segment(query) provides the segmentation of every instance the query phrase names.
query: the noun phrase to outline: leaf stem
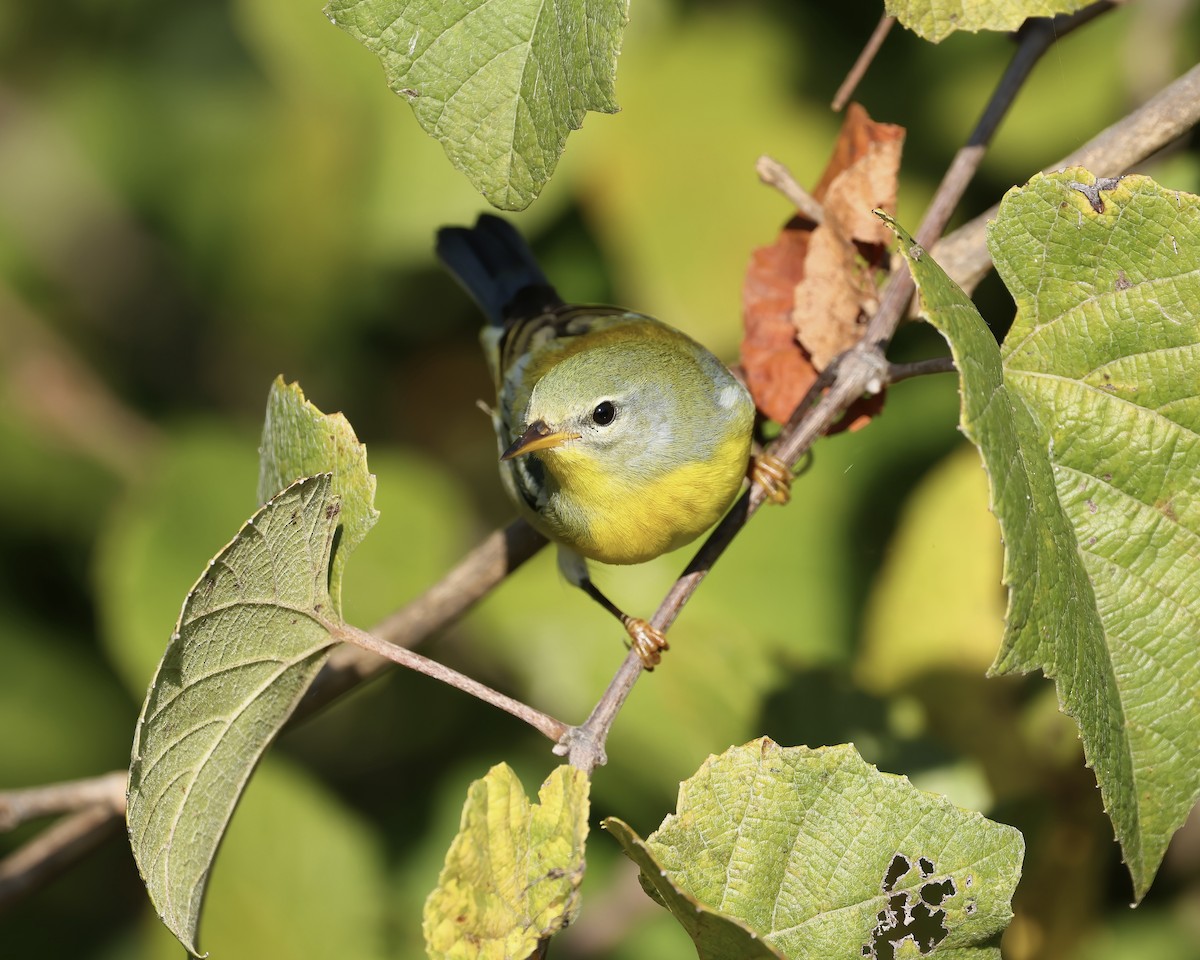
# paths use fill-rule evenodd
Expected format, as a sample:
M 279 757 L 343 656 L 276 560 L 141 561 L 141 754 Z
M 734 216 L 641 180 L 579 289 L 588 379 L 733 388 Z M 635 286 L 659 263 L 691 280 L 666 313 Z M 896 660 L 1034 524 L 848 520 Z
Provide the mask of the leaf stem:
M 502 529 L 495 531 L 461 560 L 451 571 L 423 594 L 372 628 L 371 633 L 387 642 L 390 647 L 410 647 L 458 619 L 473 605 L 541 549 L 547 541 L 525 521 L 518 519 Z M 394 661 L 361 646 L 345 644 L 335 649 L 297 707 L 290 723 L 311 715 L 345 692 L 383 672 Z
M 405 648 L 391 643 L 348 624 L 330 623 L 328 627 L 332 635 L 342 642 L 352 644 L 377 656 L 453 686 L 524 721 L 556 743 L 567 733 L 567 725 L 525 704 L 515 700 L 444 665 Z
M 942 356 L 903 364 L 892 363 L 888 365 L 887 380 L 889 384 L 894 384 L 910 378 L 934 374 L 955 372 L 957 369 L 951 356 Z

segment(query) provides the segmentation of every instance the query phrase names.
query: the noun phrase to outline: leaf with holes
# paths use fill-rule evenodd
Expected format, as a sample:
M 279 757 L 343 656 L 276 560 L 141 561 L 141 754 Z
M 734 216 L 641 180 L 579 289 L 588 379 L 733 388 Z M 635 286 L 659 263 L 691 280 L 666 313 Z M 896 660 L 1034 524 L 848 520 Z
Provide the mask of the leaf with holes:
M 1017 301 L 1018 314 L 1001 352 L 968 299 L 901 229 L 897 231 L 920 288 L 923 310 L 949 341 L 962 377 L 962 428 L 981 450 L 1006 548 L 1005 581 L 1010 587 L 1006 634 L 993 668 L 996 673 L 1040 671 L 1055 679 L 1063 709 L 1076 720 L 1140 901 L 1153 879 L 1170 838 L 1200 797 L 1200 643 L 1200 381 L 1196 374 L 1200 350 L 1200 198 L 1162 189 L 1146 177 L 1101 182 L 1079 168 L 1036 178 L 1005 196 L 988 241 L 999 272 Z
M 587 111 L 616 112 L 614 81 L 621 34 L 627 21 L 628 0 L 455 0 L 332 0 L 326 8 L 328 18 L 381 58 L 390 88 L 408 100 L 422 128 L 441 143 L 451 161 L 494 206 L 519 211 L 531 203 L 551 177 L 570 131 L 580 126 Z
M 983 30 L 1013 32 L 1028 18 L 1054 16 L 1061 13 L 1071 13 L 1085 6 L 1089 0 L 983 0 L 966 4 L 961 0 L 885 0 L 885 13 L 896 18 L 901 24 L 929 41 L 937 43 L 956 31 L 977 32 Z
M 133 854 L 160 917 L 191 953 L 197 955 L 196 936 L 204 890 L 220 840 L 254 766 L 324 662 L 339 621 L 328 591 L 330 560 L 341 511 L 328 473 L 293 484 L 261 508 L 212 562 L 187 597 L 180 619 L 151 687 L 137 725 L 128 786 L 127 819 Z
M 936 951 L 938 957 L 999 958 L 998 936 L 1011 918 L 1010 900 L 1018 879 L 1024 846 L 1018 831 L 956 807 L 943 797 L 917 790 L 905 778 L 881 773 L 863 761 L 851 746 L 783 748 L 764 737 L 711 758 L 680 789 L 677 810 L 644 842 L 619 820 L 604 823 L 642 870 L 643 887 L 674 914 L 693 939 L 702 960 L 784 957 L 793 958 L 920 956 Z
M 584 846 L 588 830 L 590 780 L 583 772 L 567 765 L 556 768 L 541 787 L 538 804 L 530 804 L 516 775 L 506 764 L 499 764 L 471 785 L 462 815 L 460 830 L 449 849 L 439 883 L 424 905 L 424 929 L 428 955 L 433 958 L 489 958 L 493 960 L 522 960 L 535 954 L 539 942 L 570 924 L 579 911 L 579 887 L 584 873 Z

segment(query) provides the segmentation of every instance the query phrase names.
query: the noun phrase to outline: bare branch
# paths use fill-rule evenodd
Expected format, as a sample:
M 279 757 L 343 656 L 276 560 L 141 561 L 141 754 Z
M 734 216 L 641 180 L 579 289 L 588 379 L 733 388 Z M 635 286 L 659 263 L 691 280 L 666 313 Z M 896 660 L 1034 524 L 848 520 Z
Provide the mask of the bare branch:
M 843 109 L 874 59 L 895 22 L 895 17 L 885 15 L 881 18 L 848 74 L 836 92 L 831 105 L 832 110 L 839 112 Z
M 86 808 L 56 823 L 0 861 L 0 911 L 68 869 L 98 846 L 106 838 L 117 831 L 122 822 L 122 811 L 104 803 Z
M 1200 123 L 1200 66 L 1195 66 L 1132 113 L 1112 125 L 1075 151 L 1042 169 L 1047 172 L 1077 165 L 1085 167 L 1099 177 L 1120 175 L 1176 140 Z M 933 247 L 931 253 L 942 267 L 969 295 L 992 267 L 985 236 L 986 224 L 997 216 L 998 204 L 948 235 Z
M 786 166 L 768 156 L 764 155 L 759 158 L 756 164 L 756 170 L 762 182 L 777 189 L 792 203 L 801 215 L 816 224 L 824 223 L 824 210 L 820 202 L 813 197 L 795 180 Z
M 41 817 L 76 811 L 92 806 L 104 806 L 118 813 L 125 809 L 126 774 L 122 771 L 115 771 L 97 777 L 35 787 L 0 792 L 0 831 L 9 831 L 27 821 Z

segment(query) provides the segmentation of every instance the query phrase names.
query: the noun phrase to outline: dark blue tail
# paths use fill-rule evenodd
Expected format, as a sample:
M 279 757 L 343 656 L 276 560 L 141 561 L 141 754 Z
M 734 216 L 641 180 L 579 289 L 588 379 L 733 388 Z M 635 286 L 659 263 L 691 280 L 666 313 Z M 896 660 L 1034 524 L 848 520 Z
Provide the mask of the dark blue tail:
M 493 324 L 501 325 L 522 317 L 538 315 L 561 305 L 562 301 L 538 265 L 524 239 L 509 222 L 489 214 L 482 214 L 473 228 L 449 227 L 440 229 L 437 235 L 436 252 L 443 264 L 478 305 Z

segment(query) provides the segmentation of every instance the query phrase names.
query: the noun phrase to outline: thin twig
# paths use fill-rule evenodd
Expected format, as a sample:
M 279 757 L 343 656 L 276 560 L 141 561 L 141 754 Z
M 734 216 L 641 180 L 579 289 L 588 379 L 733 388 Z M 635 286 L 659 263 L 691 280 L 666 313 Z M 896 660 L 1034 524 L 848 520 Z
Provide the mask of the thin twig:
M 95 805 L 106 806 L 117 812 L 124 811 L 126 776 L 125 771 L 114 771 L 96 777 L 34 787 L 0 792 L 0 832 L 12 830 L 23 823 L 36 818 L 76 811 Z
M 405 648 L 395 645 L 347 624 L 329 624 L 331 634 L 341 641 L 352 644 L 375 655 L 455 687 L 524 721 L 556 743 L 567 733 L 567 725 L 448 667 Z
M 831 105 L 832 111 L 839 112 L 843 109 L 880 49 L 884 40 L 896 21 L 894 17 L 883 15 L 874 29 L 851 69 L 836 92 Z
M 762 155 L 756 163 L 756 170 L 761 181 L 782 193 L 795 207 L 801 215 L 816 224 L 822 224 L 824 220 L 824 207 L 796 181 L 786 166 L 771 157 Z
M 525 521 L 519 519 L 492 534 L 427 591 L 371 629 L 371 633 L 395 646 L 409 647 L 454 622 L 509 575 L 546 545 L 546 540 Z M 298 705 L 290 722 L 296 722 L 313 714 L 345 692 L 383 672 L 391 665 L 391 661 L 361 647 L 346 644 L 336 648 Z
M 1073 166 L 1083 166 L 1099 177 L 1120 175 L 1178 139 L 1200 123 L 1200 66 L 1195 66 L 1130 114 L 1110 126 L 1076 150 L 1042 169 L 1047 172 Z M 986 225 L 998 215 L 998 204 L 954 231 L 934 246 L 931 253 L 941 266 L 969 295 L 993 266 L 986 244 Z
M 157 427 L 126 404 L 98 377 L 76 351 L 8 287 L 0 282 L 0 340 L 5 346 L 0 352 L 0 400 L 16 414 L 27 418 L 38 430 L 47 433 L 115 475 L 130 481 L 144 476 L 146 461 L 161 440 Z
M 887 380 L 889 384 L 894 384 L 910 378 L 934 374 L 955 372 L 956 368 L 951 356 L 942 356 L 924 360 L 901 364 L 893 363 L 888 365 Z
M 37 889 L 75 864 L 109 836 L 117 832 L 122 820 L 122 811 L 106 804 L 98 804 L 88 807 L 54 824 L 0 861 L 0 912 L 23 896 Z

